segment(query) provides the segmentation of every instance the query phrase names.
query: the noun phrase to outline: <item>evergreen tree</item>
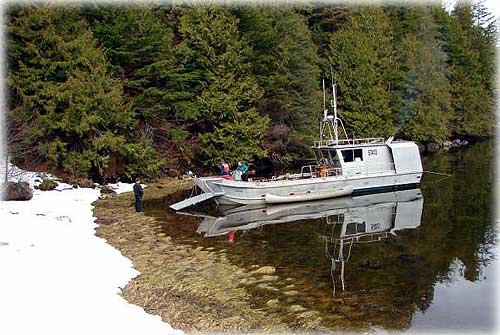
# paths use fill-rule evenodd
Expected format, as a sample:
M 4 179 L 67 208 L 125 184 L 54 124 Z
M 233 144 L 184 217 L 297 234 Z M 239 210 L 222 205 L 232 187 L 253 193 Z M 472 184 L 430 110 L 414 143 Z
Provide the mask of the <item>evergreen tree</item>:
M 183 108 L 192 95 L 187 89 L 174 53 L 174 35 L 175 19 L 170 6 L 146 4 L 142 5 L 130 5 L 86 7 L 85 12 L 90 21 L 94 33 L 99 42 L 105 49 L 108 58 L 113 67 L 114 77 L 123 83 L 125 101 L 130 105 L 140 122 L 134 133 L 134 141 L 153 142 L 159 155 L 165 158 L 165 167 L 178 169 L 190 166 L 193 157 L 191 140 L 184 121 L 176 116 L 176 107 Z
M 133 113 L 123 102 L 121 95 L 122 87 L 108 75 L 106 59 L 101 50 L 97 48 L 92 34 L 85 21 L 81 19 L 79 9 L 75 7 L 26 6 L 12 8 L 9 18 L 9 66 L 8 81 L 12 99 L 10 113 L 18 113 L 28 119 L 32 118 L 37 119 L 29 142 L 39 147 L 39 151 L 52 165 L 56 169 L 62 169 L 74 176 L 115 177 L 115 171 L 107 171 L 110 161 L 119 159 L 127 167 L 120 173 L 140 173 L 136 168 L 141 165 L 144 172 L 151 172 L 157 169 L 157 163 L 148 147 L 128 147 L 125 135 L 134 127 Z
M 287 162 L 308 156 L 308 146 L 317 134 L 317 121 L 321 116 L 321 73 L 329 83 L 331 69 L 338 88 L 338 107 L 349 133 L 357 136 L 388 136 L 399 130 L 404 137 L 422 141 L 441 141 L 451 136 L 484 137 L 493 134 L 494 58 L 497 38 L 495 22 L 481 0 L 458 2 L 451 15 L 438 6 L 393 6 L 349 7 L 336 4 L 289 6 L 254 5 L 231 7 L 211 5 L 174 5 L 161 3 L 127 6 L 89 5 L 79 6 L 15 5 L 8 9 L 8 53 L 9 123 L 21 125 L 23 137 L 15 140 L 20 146 L 35 148 L 25 154 L 32 160 L 42 157 L 54 167 L 76 176 L 93 176 L 99 178 L 142 175 L 154 177 L 163 168 L 183 168 L 193 164 L 217 165 L 221 157 L 231 161 L 268 157 L 274 162 Z
M 172 118 L 173 112 L 173 105 L 182 94 L 176 88 L 176 62 L 173 50 L 173 37 L 172 24 L 166 20 L 161 20 L 158 13 L 165 14 L 161 7 L 156 7 L 149 5 L 140 5 L 128 6 L 121 5 L 100 7 L 91 14 L 93 31 L 100 44 L 104 47 L 109 60 L 113 66 L 115 78 L 122 80 L 125 95 L 130 102 L 134 111 L 143 119 L 152 118 Z
M 339 110 L 349 130 L 355 132 L 356 136 L 385 136 L 392 135 L 395 129 L 394 124 L 393 111 L 391 107 L 391 94 L 390 80 L 393 63 L 392 29 L 388 18 L 381 7 L 363 7 L 355 9 L 347 24 L 335 34 L 333 34 L 330 43 L 329 60 L 333 70 L 333 76 L 338 85 L 338 102 Z
M 485 28 L 476 25 L 472 4 L 467 1 L 458 1 L 452 14 L 452 18 L 446 27 L 451 71 L 451 83 L 453 98 L 453 105 L 455 113 L 453 125 L 453 132 L 460 136 L 468 136 L 479 137 L 492 135 L 494 102 L 492 89 L 493 85 L 492 79 L 495 47 Z
M 266 140 L 270 156 L 275 160 L 288 160 L 297 159 L 297 153 L 292 150 L 304 150 L 304 145 L 309 145 L 317 135 L 317 122 L 321 114 L 321 94 L 319 90 L 319 59 L 317 55 L 317 51 L 303 16 L 299 14 L 291 7 L 275 7 L 267 5 L 265 6 L 250 6 L 238 9 L 240 20 L 240 29 L 249 40 L 253 50 L 252 58 L 253 68 L 253 73 L 259 84 L 264 90 L 264 95 L 257 105 L 258 109 L 270 117 L 271 125 Z
M 216 166 L 223 157 L 231 162 L 241 159 L 248 160 L 255 156 L 266 155 L 261 145 L 261 140 L 266 133 L 269 120 L 267 116 L 261 116 L 255 108 L 256 103 L 263 96 L 263 91 L 251 75 L 251 64 L 249 60 L 251 50 L 247 42 L 238 31 L 238 20 L 228 8 L 213 6 L 195 6 L 185 10 L 181 16 L 179 30 L 183 39 L 177 51 L 186 76 L 192 78 L 196 78 L 188 89 L 193 95 L 192 99 L 176 110 L 177 116 L 185 120 L 196 120 L 192 129 L 199 132 L 199 137 L 204 145 L 199 149 L 200 158 L 207 164 Z
M 400 62 L 404 65 L 406 80 L 403 86 L 403 98 L 401 104 L 401 111 L 399 122 L 402 128 L 401 132 L 405 137 L 420 141 L 442 141 L 450 137 L 451 99 L 450 89 L 448 78 L 447 57 L 442 48 L 442 43 L 439 39 L 438 27 L 435 22 L 433 12 L 435 8 L 427 6 L 421 6 L 405 9 L 410 12 L 411 22 L 407 25 L 414 27 L 408 30 L 408 34 L 403 38 Z

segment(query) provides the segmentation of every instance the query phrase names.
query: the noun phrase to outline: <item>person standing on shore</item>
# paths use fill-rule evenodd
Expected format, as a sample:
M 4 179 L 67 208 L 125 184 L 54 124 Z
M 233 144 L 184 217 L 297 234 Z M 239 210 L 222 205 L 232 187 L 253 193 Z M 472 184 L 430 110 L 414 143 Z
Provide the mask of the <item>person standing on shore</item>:
M 135 197 L 135 211 L 138 213 L 142 212 L 142 205 L 143 189 L 140 183 L 140 179 L 136 179 L 135 183 L 133 186 L 134 193 Z

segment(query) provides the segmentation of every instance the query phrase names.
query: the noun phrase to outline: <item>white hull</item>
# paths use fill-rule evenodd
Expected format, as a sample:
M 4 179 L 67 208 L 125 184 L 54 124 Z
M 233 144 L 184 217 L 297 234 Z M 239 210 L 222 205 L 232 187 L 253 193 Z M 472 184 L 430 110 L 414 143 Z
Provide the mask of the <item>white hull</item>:
M 296 194 L 303 194 L 309 192 L 319 193 L 323 192 L 327 193 L 342 188 L 352 187 L 352 193 L 365 192 L 376 189 L 398 188 L 407 185 L 419 185 L 422 174 L 421 172 L 401 174 L 386 172 L 387 173 L 372 174 L 369 176 L 364 175 L 319 177 L 315 178 L 291 180 L 265 181 L 267 182 L 251 181 L 250 182 L 227 180 L 219 177 L 206 177 L 194 178 L 194 182 L 205 192 L 211 192 L 220 195 L 214 198 L 219 204 L 226 205 L 234 204 L 255 205 L 262 205 L 266 203 L 266 194 L 271 194 L 281 197 L 288 197 L 291 193 Z

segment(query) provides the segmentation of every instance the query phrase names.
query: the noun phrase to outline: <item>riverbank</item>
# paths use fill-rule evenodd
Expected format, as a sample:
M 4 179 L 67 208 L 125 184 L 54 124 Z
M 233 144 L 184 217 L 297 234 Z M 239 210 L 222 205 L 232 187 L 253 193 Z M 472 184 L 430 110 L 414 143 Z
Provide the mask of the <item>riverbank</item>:
M 108 243 L 120 250 L 125 256 L 133 261 L 134 267 L 142 273 L 135 278 L 124 288 L 122 295 L 128 301 L 142 307 L 149 313 L 160 315 L 164 321 L 179 329 L 189 332 L 289 332 L 293 329 L 308 330 L 325 330 L 320 327 L 321 320 L 315 312 L 296 305 L 289 305 L 280 297 L 279 286 L 287 286 L 285 278 L 279 278 L 272 267 L 255 264 L 251 269 L 240 267 L 230 262 L 224 249 L 217 251 L 213 248 L 177 243 L 163 231 L 155 218 L 133 212 L 133 195 L 130 193 L 102 198 L 98 200 L 94 211 L 100 225 L 97 229 L 97 235 L 106 239 Z M 164 198 L 175 192 L 192 187 L 192 181 L 171 178 L 149 185 L 145 190 L 144 203 Z M 264 303 L 260 304 L 256 303 L 251 291 L 256 289 L 264 291 Z M 163 219 L 163 224 L 183 219 L 168 211 Z M 291 309 L 289 315 L 283 315 L 282 311 L 283 307 Z

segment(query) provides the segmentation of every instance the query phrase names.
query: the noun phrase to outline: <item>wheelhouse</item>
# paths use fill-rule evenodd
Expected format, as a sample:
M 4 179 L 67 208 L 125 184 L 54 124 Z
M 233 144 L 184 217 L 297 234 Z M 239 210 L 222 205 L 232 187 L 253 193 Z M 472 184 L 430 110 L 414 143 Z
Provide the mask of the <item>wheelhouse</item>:
M 390 149 L 383 139 L 376 138 L 376 139 L 371 138 L 369 139 L 362 139 L 355 141 L 342 141 L 338 144 L 324 143 L 328 141 L 317 141 L 312 148 L 315 156 L 320 176 L 341 175 L 367 175 L 375 173 L 394 172 L 394 163 Z

